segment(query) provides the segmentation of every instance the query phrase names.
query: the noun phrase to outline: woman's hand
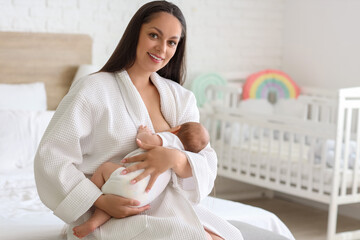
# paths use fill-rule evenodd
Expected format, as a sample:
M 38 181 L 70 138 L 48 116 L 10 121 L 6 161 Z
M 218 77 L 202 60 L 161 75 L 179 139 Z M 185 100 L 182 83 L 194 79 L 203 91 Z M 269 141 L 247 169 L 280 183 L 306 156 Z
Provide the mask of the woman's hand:
M 120 162 L 125 163 L 140 162 L 130 166 L 123 170 L 122 174 L 124 174 L 135 171 L 141 169 L 145 171 L 130 182 L 134 184 L 137 182 L 150 175 L 150 179 L 145 191 L 149 192 L 150 191 L 158 176 L 169 169 L 172 168 L 178 176 L 183 177 L 188 177 L 192 176 L 192 173 L 190 165 L 185 154 L 179 150 L 146 144 L 137 139 L 137 145 L 148 152 L 124 159 Z
M 106 195 L 102 195 L 95 201 L 94 205 L 99 208 L 101 209 L 110 215 L 115 218 L 124 218 L 129 216 L 136 215 L 150 208 L 150 206 L 148 205 L 141 207 L 137 207 L 140 203 L 139 201 L 131 199 L 124 198 L 120 196 L 109 194 L 104 194 Z

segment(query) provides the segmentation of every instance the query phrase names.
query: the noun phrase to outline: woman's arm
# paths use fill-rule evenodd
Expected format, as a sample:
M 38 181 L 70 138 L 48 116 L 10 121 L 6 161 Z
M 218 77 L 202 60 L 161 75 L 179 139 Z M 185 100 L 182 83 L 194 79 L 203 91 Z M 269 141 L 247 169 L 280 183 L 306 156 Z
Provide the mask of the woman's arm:
M 128 158 L 122 160 L 121 163 L 125 163 L 140 162 L 130 166 L 123 170 L 122 174 L 126 174 L 140 169 L 145 169 L 140 175 L 133 179 L 135 183 L 150 175 L 151 175 L 148 185 L 145 191 L 150 191 L 152 187 L 158 176 L 164 172 L 169 169 L 173 169 L 175 173 L 182 177 L 190 177 L 192 173 L 191 168 L 187 160 L 186 156 L 183 152 L 176 149 L 171 149 L 160 146 L 152 145 L 144 143 L 137 139 L 138 146 L 147 151 L 145 153 L 141 154 Z
M 192 177 L 188 178 L 184 178 L 178 177 L 175 173 L 173 176 L 174 187 L 178 187 L 182 189 L 187 198 L 192 202 L 197 203 L 207 196 L 212 190 L 217 173 L 217 157 L 215 152 L 211 147 L 209 143 L 203 150 L 198 153 L 195 153 L 187 151 L 183 151 L 186 155 L 189 164 L 192 170 Z M 175 97 L 178 118 L 176 124 L 180 125 L 186 122 L 199 122 L 200 118 L 194 94 L 188 90 L 172 82 L 171 87 Z
M 160 147 L 145 146 L 144 149 L 149 151 L 145 153 L 128 159 L 124 159 L 123 162 L 140 162 L 124 170 L 124 174 L 140 169 L 145 169 L 145 171 L 134 180 L 139 181 L 149 175 L 151 176 L 147 189 L 150 190 L 158 175 L 167 170 L 172 168 L 176 174 L 173 175 L 173 179 L 174 185 L 184 190 L 187 194 L 188 199 L 193 202 L 197 203 L 209 194 L 213 188 L 217 170 L 217 159 L 215 151 L 209 145 L 199 153 L 194 153 L 186 151 L 182 151 Z M 181 93 L 177 95 L 175 93 L 178 116 L 182 116 L 178 119 L 177 124 L 180 125 L 186 122 L 192 121 L 199 122 L 199 113 L 196 104 L 195 96 L 189 91 L 181 89 Z
M 39 195 L 43 203 L 49 208 L 54 211 L 54 214 L 67 223 L 73 222 L 91 208 L 95 202 L 102 209 L 106 210 L 110 215 L 115 216 L 131 214 L 128 210 L 123 212 L 124 208 L 115 208 L 112 210 L 106 208 L 110 203 L 121 206 L 128 205 L 129 201 L 119 197 L 113 196 L 104 196 L 100 189 L 83 174 L 83 169 L 89 169 L 93 168 L 99 164 L 97 158 L 84 160 L 84 156 L 91 156 L 91 152 L 94 148 L 94 124 L 100 121 L 93 114 L 91 105 L 86 97 L 97 91 L 84 89 L 81 85 L 84 82 L 89 82 L 88 77 L 83 81 L 79 80 L 75 83 L 59 105 L 41 141 L 35 158 L 34 169 L 36 183 Z M 101 116 L 101 114 L 96 114 L 96 116 Z M 98 104 L 98 97 L 96 101 Z
M 147 205 L 142 207 L 136 208 L 136 206 L 141 205 L 139 201 L 133 199 L 129 199 L 115 195 L 105 195 L 103 194 L 95 201 L 94 206 L 104 211 L 113 217 L 118 218 L 122 218 L 138 214 L 148 209 L 151 206 Z M 99 166 L 91 178 L 91 180 L 100 190 L 102 187 L 109 178 L 112 173 L 122 165 L 111 162 L 106 162 Z
M 76 166 L 81 165 L 83 161 L 83 154 L 86 154 L 82 144 L 84 138 L 89 140 L 92 130 L 92 123 L 91 110 L 85 98 L 73 89 L 65 96 L 54 115 L 39 145 L 34 164 L 35 179 L 39 195 L 44 204 L 54 211 L 54 214 L 66 222 L 69 223 L 74 221 L 88 210 L 102 193 Z
M 149 204 L 142 207 L 137 207 L 140 203 L 139 201 L 132 199 L 123 198 L 123 197 L 115 195 L 109 194 L 103 194 L 94 202 L 94 206 L 95 206 L 109 214 L 111 216 L 115 218 L 124 218 L 129 216 L 136 215 L 144 211 L 149 209 L 150 208 Z
M 173 150 L 173 154 L 175 161 L 174 159 L 174 164 L 172 168 L 176 174 L 178 176 L 181 178 L 187 178 L 192 176 L 192 170 L 187 157 L 185 153 L 179 150 L 175 149 L 170 149 Z
M 184 178 L 191 177 L 192 173 L 190 165 L 185 154 L 181 151 L 174 149 L 165 148 L 153 149 L 157 146 L 163 146 L 163 142 L 162 138 L 158 135 L 153 133 L 145 126 L 141 125 L 138 130 L 137 139 L 137 146 L 145 150 L 150 151 L 154 149 L 154 151 L 164 152 L 159 154 L 160 158 L 163 154 L 167 160 L 162 162 L 169 162 L 168 168 L 172 168 L 176 174 L 180 177 Z M 143 155 L 145 156 L 133 157 L 129 162 L 137 162 L 145 160 L 147 156 Z M 181 126 L 177 126 L 170 129 L 166 132 L 174 133 L 173 134 L 179 130 Z M 146 177 L 145 173 L 144 175 L 140 175 L 134 179 L 137 182 Z M 156 179 L 155 179 L 148 184 L 147 191 L 149 191 L 153 184 Z M 135 171 L 136 167 L 131 168 L 129 167 L 127 172 Z

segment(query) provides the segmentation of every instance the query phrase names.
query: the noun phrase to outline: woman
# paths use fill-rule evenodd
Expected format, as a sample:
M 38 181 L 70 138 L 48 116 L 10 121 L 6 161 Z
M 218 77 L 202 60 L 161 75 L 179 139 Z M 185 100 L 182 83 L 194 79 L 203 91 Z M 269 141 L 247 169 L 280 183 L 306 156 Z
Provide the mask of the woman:
M 186 24 L 181 11 L 174 5 L 165 1 L 156 1 L 143 5 L 132 19 L 111 58 L 99 72 L 81 79 L 73 83 L 68 93 L 61 102 L 42 139 L 35 160 L 35 175 L 40 198 L 59 218 L 68 223 L 70 229 L 86 221 L 91 215 L 93 205 L 114 217 L 85 239 L 243 239 L 240 231 L 227 222 L 197 205 L 212 189 L 216 175 L 217 158 L 215 153 L 209 145 L 199 154 L 156 146 L 142 146 L 148 152 L 125 160 L 127 162 L 140 162 L 124 170 L 123 174 L 140 169 L 145 169 L 142 174 L 133 179 L 135 183 L 150 175 L 150 181 L 147 188 L 149 191 L 159 175 L 169 169 L 172 169 L 172 181 L 167 186 L 165 190 L 151 205 L 137 208 L 138 201 L 117 196 L 104 194 L 89 179 L 99 165 L 107 161 L 118 162 L 128 153 L 137 148 L 134 138 L 140 125 L 146 125 L 154 132 L 160 132 L 189 121 L 199 121 L 199 116 L 194 95 L 179 84 L 183 82 L 185 66 L 184 57 L 186 38 Z M 67 238 L 77 239 L 69 229 Z

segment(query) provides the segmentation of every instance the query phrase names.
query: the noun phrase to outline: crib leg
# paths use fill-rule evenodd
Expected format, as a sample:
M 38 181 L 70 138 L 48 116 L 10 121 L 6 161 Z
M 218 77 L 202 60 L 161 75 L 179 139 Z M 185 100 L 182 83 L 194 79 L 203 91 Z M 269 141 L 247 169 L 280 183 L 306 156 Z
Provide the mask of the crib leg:
M 335 238 L 337 221 L 338 209 L 338 205 L 332 202 L 329 206 L 328 219 L 327 236 L 326 240 L 334 240 Z
M 264 196 L 267 198 L 271 199 L 274 198 L 274 191 L 273 190 L 269 190 L 267 188 L 264 192 Z

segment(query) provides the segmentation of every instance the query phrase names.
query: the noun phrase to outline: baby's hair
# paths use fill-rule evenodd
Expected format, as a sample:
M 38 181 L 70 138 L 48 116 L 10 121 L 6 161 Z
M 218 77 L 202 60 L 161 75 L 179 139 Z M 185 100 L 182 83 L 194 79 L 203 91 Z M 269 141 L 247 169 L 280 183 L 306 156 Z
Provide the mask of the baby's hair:
M 190 151 L 196 153 L 200 152 L 203 148 L 205 148 L 209 141 L 209 136 L 208 132 L 204 126 L 199 123 L 195 122 L 189 122 L 182 124 L 180 129 L 177 134 L 176 134 L 183 144 L 186 151 Z

